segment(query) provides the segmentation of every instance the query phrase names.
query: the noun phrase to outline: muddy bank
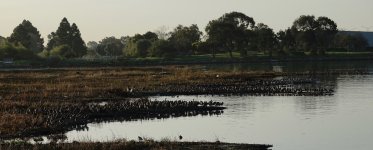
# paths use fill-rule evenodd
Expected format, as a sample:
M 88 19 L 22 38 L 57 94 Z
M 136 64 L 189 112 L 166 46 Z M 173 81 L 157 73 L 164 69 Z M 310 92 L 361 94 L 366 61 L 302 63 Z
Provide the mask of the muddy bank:
M 72 143 L 56 144 L 34 144 L 36 145 L 25 143 L 16 143 L 0 144 L 0 149 L 5 150 L 12 150 L 16 149 L 23 150 L 29 149 L 48 150 L 52 149 L 65 150 L 117 150 L 127 149 L 150 150 L 176 150 L 187 149 L 210 150 L 224 150 L 228 149 L 241 150 L 267 150 L 273 146 L 271 145 L 247 144 L 224 143 L 216 142 L 212 143 L 204 142 L 174 142 L 166 141 L 162 142 L 148 141 L 143 142 L 127 141 L 123 140 L 121 141 L 102 143 L 80 143 L 76 142 Z
M 29 71 L 12 71 L 0 72 L 0 90 L 1 100 L 11 100 L 15 101 L 22 100 L 30 101 L 47 100 L 96 101 L 114 100 L 123 98 L 134 97 L 155 96 L 162 95 L 166 96 L 179 95 L 204 95 L 208 94 L 215 95 L 266 95 L 270 96 L 275 95 L 300 96 L 321 96 L 333 94 L 335 88 L 333 85 L 329 86 L 324 86 L 320 76 L 328 75 L 337 76 L 344 73 L 351 74 L 359 74 L 364 72 L 356 70 L 343 70 L 336 72 L 313 72 L 291 73 L 259 72 L 228 72 L 206 71 L 177 67 L 172 67 L 168 68 L 135 68 L 87 69 Z
M 152 88 L 143 88 L 139 89 L 135 87 L 131 87 L 126 89 L 120 89 L 122 88 L 108 90 L 106 93 L 102 93 L 108 97 L 112 96 L 121 97 L 130 97 L 153 96 L 163 96 L 186 95 L 239 95 L 262 96 L 324 96 L 333 95 L 334 91 L 334 87 L 324 87 L 320 84 L 318 79 L 300 78 L 294 77 L 296 78 L 275 79 L 269 78 L 260 78 L 244 79 L 241 77 L 234 77 L 229 79 L 219 79 L 211 83 L 206 82 L 184 83 L 177 83 L 161 84 L 156 87 Z
M 213 102 L 209 103 L 201 102 L 152 102 L 146 99 L 131 101 L 132 98 L 138 99 L 142 97 L 164 95 L 172 96 L 183 95 L 262 95 L 271 96 L 276 95 L 299 96 L 324 96 L 333 94 L 336 86 L 337 77 L 342 74 L 363 74 L 367 72 L 356 70 L 343 70 L 327 72 L 310 72 L 290 73 L 268 72 L 225 72 L 202 70 L 179 66 L 164 68 L 160 67 L 150 68 L 101 68 L 49 70 L 31 71 L 24 70 L 12 71 L 0 71 L 0 138 L 4 139 L 62 133 L 74 129 L 85 129 L 87 123 L 117 120 L 122 121 L 141 119 L 163 118 L 202 115 L 218 115 L 223 113 L 224 107 L 221 103 Z M 330 76 L 331 79 L 324 80 L 321 76 Z
M 112 102 L 108 102 L 104 104 L 94 103 L 70 102 L 41 102 L 37 103 L 21 102 L 4 102 L 0 108 L 0 139 L 8 139 L 61 133 L 72 130 L 85 130 L 87 123 L 98 122 L 102 122 L 114 120 L 119 121 L 127 121 L 143 119 L 156 119 L 176 117 L 182 117 L 202 115 L 218 115 L 222 114 L 225 107 L 223 107 L 223 103 L 217 102 L 205 102 L 167 101 L 152 101 L 145 99 L 138 100 L 125 100 Z

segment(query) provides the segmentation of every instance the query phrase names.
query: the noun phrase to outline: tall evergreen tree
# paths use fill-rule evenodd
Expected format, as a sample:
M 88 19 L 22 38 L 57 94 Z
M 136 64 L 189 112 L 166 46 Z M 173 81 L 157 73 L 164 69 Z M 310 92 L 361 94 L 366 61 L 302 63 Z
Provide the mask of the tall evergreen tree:
M 56 34 L 58 37 L 61 43 L 61 44 L 65 44 L 69 45 L 69 44 L 71 40 L 71 26 L 67 19 L 65 18 L 63 18 L 63 19 L 60 24 L 60 25 L 57 30 L 56 33 Z
M 72 57 L 81 57 L 86 54 L 87 50 L 85 43 L 82 38 L 81 35 L 80 31 L 77 25 L 74 22 L 71 26 L 70 24 L 66 18 L 63 18 L 56 32 L 52 32 L 48 37 L 49 38 L 49 42 L 47 46 L 47 50 L 51 50 L 54 48 L 64 45 L 69 47 L 69 51 L 66 51 L 73 54 Z
M 71 47 L 73 51 L 73 53 L 74 51 L 79 58 L 87 53 L 87 48 L 84 41 L 83 40 L 81 36 L 81 35 L 80 31 L 75 23 L 73 23 L 71 27 L 70 36 L 71 43 Z
M 68 18 L 63 18 L 56 32 L 52 32 L 48 37 L 49 41 L 47 46 L 47 50 L 50 50 L 56 47 L 63 45 L 71 45 L 69 41 L 70 41 L 70 34 L 71 26 L 67 19 Z
M 26 48 L 33 51 L 35 53 L 37 53 L 43 50 L 44 46 L 43 47 L 44 40 L 41 36 L 38 30 L 33 26 L 31 22 L 27 20 L 23 20 L 23 22 L 16 27 L 13 31 L 13 32 L 9 38 L 9 42 L 11 42 L 17 44 L 21 44 Z

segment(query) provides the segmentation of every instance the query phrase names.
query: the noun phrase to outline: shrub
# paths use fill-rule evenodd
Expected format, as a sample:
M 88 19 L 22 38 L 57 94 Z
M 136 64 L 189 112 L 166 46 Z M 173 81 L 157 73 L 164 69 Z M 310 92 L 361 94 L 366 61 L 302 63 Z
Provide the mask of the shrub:
M 76 55 L 75 54 L 72 50 L 68 45 L 60 45 L 62 46 L 58 46 L 54 48 L 50 51 L 50 56 L 59 56 L 63 58 L 72 58 Z

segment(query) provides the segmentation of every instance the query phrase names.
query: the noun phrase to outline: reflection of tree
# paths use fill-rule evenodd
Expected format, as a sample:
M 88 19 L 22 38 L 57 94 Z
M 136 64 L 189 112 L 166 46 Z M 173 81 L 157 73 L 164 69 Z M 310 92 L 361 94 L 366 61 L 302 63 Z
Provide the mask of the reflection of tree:
M 239 71 L 272 71 L 273 66 L 282 66 L 284 70 L 282 71 L 291 73 L 292 72 L 327 72 L 336 70 L 342 72 L 348 70 L 352 71 L 355 70 L 360 70 L 364 71 L 373 68 L 370 61 L 301 61 L 297 62 L 278 62 L 272 63 L 274 62 L 260 63 L 248 63 L 226 64 L 215 64 L 207 65 L 206 68 L 210 70 L 227 71 L 234 71 L 232 70 Z
M 329 96 L 327 97 L 297 97 L 295 101 L 296 106 L 296 110 L 300 112 L 300 114 L 307 115 L 313 115 L 328 114 L 332 112 L 335 108 L 337 105 L 337 99 L 333 96 Z
M 334 109 L 337 105 L 337 100 L 335 96 L 311 96 L 307 97 L 296 97 L 296 102 L 295 100 L 296 108 L 296 109 L 300 111 L 301 114 L 310 115 L 316 115 L 320 113 L 322 114 L 329 113 L 334 110 Z M 318 79 L 320 83 L 316 86 L 333 89 L 336 93 L 338 81 L 337 80 L 340 75 L 313 75 L 312 78 Z M 311 86 L 315 86 L 317 85 L 313 85 Z
M 135 121 L 153 120 L 158 119 L 164 119 L 184 117 L 206 116 L 222 115 L 225 112 L 222 110 L 197 110 L 195 111 L 190 111 L 171 113 L 172 112 L 167 113 L 151 114 L 144 115 L 144 114 L 137 114 L 128 115 L 124 117 L 108 118 L 100 118 L 94 119 L 92 123 L 97 127 L 101 128 L 103 125 L 103 123 L 116 122 Z M 79 125 L 75 126 L 70 130 L 84 131 L 88 131 L 89 129 L 86 123 L 83 125 Z

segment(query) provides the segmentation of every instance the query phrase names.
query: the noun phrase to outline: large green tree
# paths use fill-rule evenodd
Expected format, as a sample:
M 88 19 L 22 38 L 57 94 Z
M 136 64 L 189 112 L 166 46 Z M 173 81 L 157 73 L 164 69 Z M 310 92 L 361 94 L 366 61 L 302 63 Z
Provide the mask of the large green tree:
M 177 55 L 176 51 L 170 41 L 162 39 L 155 41 L 152 45 L 149 52 L 149 55 L 153 57 L 158 57 L 171 58 Z
M 11 42 L 17 44 L 22 44 L 25 48 L 30 50 L 34 52 L 34 53 L 38 53 L 42 51 L 44 47 L 43 45 L 44 41 L 44 40 L 41 36 L 37 28 L 33 26 L 31 22 L 27 20 L 23 20 L 23 22 L 16 27 L 13 31 L 13 32 L 9 38 L 9 42 Z
M 266 25 L 262 23 L 259 23 L 254 29 L 255 36 L 255 40 L 254 40 L 258 49 L 269 53 L 270 56 L 272 56 L 272 50 L 275 48 L 276 44 L 276 36 L 272 29 L 270 28 Z
M 35 54 L 31 50 L 26 48 L 22 45 L 20 44 L 16 44 L 8 41 L 6 38 L 0 37 L 0 59 L 9 58 L 15 59 L 16 60 L 20 60 L 31 59 L 35 58 Z
M 123 54 L 122 51 L 125 46 L 125 42 L 120 39 L 115 38 L 117 37 L 107 37 L 103 39 L 102 39 L 97 46 L 97 51 L 100 55 L 105 56 L 121 56 Z
M 292 28 L 295 36 L 297 49 L 302 50 L 308 50 L 312 51 L 316 50 L 316 42 L 317 44 L 315 33 L 316 28 L 317 30 L 318 25 L 316 19 L 315 21 L 315 16 L 303 15 L 294 21 Z
M 235 50 L 239 50 L 247 46 L 251 40 L 249 36 L 248 31 L 253 29 L 255 25 L 255 22 L 253 18 L 249 17 L 242 13 L 238 12 L 233 12 L 222 15 L 223 16 L 215 20 L 210 21 L 205 30 L 208 36 L 208 42 L 217 47 L 222 47 L 228 50 L 231 58 L 233 58 L 232 51 Z
M 278 45 L 280 49 L 280 50 L 285 51 L 294 51 L 296 43 L 295 42 L 295 37 L 293 33 L 291 28 L 289 28 L 283 31 L 282 30 L 277 33 L 277 37 Z
M 172 44 L 174 48 L 178 51 L 179 54 L 183 55 L 187 54 L 188 55 L 192 54 L 194 50 L 193 49 L 193 44 L 199 42 L 201 39 L 202 32 L 199 29 L 197 25 L 194 24 L 189 27 L 184 26 L 180 25 L 175 28 L 173 32 L 171 32 L 169 40 Z
M 64 56 L 75 57 L 81 57 L 87 53 L 87 48 L 81 36 L 80 30 L 79 30 L 77 25 L 74 22 L 71 26 L 69 22 L 66 18 L 63 18 L 56 32 L 53 32 L 48 36 L 49 40 L 47 47 L 47 50 L 51 50 L 55 48 L 60 48 L 61 46 L 65 47 L 63 52 L 69 53 L 68 55 L 62 54 L 60 54 Z
M 311 51 L 312 54 L 316 54 L 317 50 L 320 53 L 324 53 L 325 49 L 327 49 L 331 44 L 333 38 L 336 34 L 338 32 L 337 25 L 334 21 L 326 17 L 320 17 L 316 19 L 315 16 L 305 15 L 303 15 L 294 21 L 292 28 L 293 34 L 295 35 L 296 43 L 298 49 L 307 50 Z
M 159 39 L 157 34 L 153 32 L 148 31 L 148 32 L 143 35 L 142 35 L 144 39 L 148 40 L 153 42 Z
M 151 48 L 153 44 L 159 40 L 157 33 L 151 32 L 150 31 L 146 33 L 142 35 L 143 34 L 137 34 L 132 37 L 128 37 L 126 40 L 126 45 L 123 51 L 126 56 L 135 57 L 146 57 L 150 55 L 152 55 L 150 51 Z
M 148 54 L 149 48 L 150 48 L 152 44 L 151 41 L 150 41 L 146 39 L 140 39 L 142 40 L 138 40 L 136 43 L 136 51 L 135 56 L 140 57 L 146 57 Z
M 338 28 L 336 23 L 334 21 L 327 17 L 320 17 L 316 20 L 318 24 L 318 27 L 315 32 L 317 40 L 318 47 L 319 53 L 324 53 L 332 44 L 332 42 L 335 36 L 338 32 Z

